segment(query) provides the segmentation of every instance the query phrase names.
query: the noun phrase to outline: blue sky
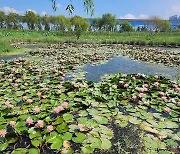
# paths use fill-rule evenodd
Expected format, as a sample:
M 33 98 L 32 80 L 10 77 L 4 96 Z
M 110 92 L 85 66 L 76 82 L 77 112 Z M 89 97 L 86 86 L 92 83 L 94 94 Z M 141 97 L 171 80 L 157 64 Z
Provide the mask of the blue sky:
M 180 17 L 180 0 L 96 0 L 95 3 L 95 13 L 93 17 L 100 17 L 105 13 L 110 13 L 114 14 L 118 18 L 147 18 L 153 16 L 158 16 L 165 19 L 168 19 L 168 17 L 174 15 L 179 15 Z M 58 8 L 56 12 L 53 12 L 51 4 L 52 3 L 48 0 L 0 0 L 0 10 L 2 10 L 6 12 L 6 13 L 11 12 L 16 12 L 22 14 L 27 10 L 33 10 L 41 15 L 46 13 L 48 14 L 55 15 L 62 14 L 66 16 L 69 16 L 67 11 L 65 9 L 67 5 L 70 0 L 57 0 L 57 2 Z M 83 6 L 83 0 L 72 0 L 72 4 L 73 3 L 75 7 L 75 11 L 72 15 L 80 15 L 84 17 L 90 17 L 85 12 Z

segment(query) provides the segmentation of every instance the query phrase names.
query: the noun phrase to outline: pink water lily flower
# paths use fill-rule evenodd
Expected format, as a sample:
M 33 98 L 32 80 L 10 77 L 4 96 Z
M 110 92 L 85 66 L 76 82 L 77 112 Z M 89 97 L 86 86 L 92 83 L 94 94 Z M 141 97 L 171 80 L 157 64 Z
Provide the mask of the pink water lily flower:
M 125 88 L 128 88 L 129 86 L 128 82 L 127 84 L 124 85 Z
M 153 85 L 156 87 L 160 86 L 159 85 L 158 81 L 157 83 L 156 81 Z
M 143 92 L 149 91 L 148 90 L 148 89 L 144 87 L 142 88 L 138 88 L 138 91 Z
M 26 121 L 27 125 L 32 125 L 34 123 L 33 119 L 29 118 L 28 117 Z
M 28 99 L 28 97 L 27 96 L 23 96 L 23 99 L 24 101 Z
M 180 88 L 178 87 L 174 89 L 177 91 L 180 92 Z
M 4 104 L 9 108 L 13 108 L 14 106 L 8 101 L 4 102 Z
M 40 108 L 35 108 L 34 111 L 35 114 L 41 113 L 39 112 L 41 111 Z
M 39 121 L 35 124 L 35 128 L 43 128 L 43 122 L 44 124 L 43 120 L 37 120 Z
M 59 107 L 54 108 L 54 112 L 58 114 L 60 112 L 64 110 L 65 109 L 61 106 L 57 106 Z
M 137 96 L 133 96 L 132 99 L 134 101 L 136 101 L 137 100 Z
M 136 80 L 136 78 L 134 77 L 132 77 L 132 80 Z
M 82 124 L 78 124 L 78 128 L 80 131 L 84 131 L 86 129 L 83 127 L 86 127 Z
M 5 137 L 7 133 L 8 132 L 4 129 L 3 129 L 1 130 L 0 131 L 0 137 Z
M 137 96 L 140 98 L 142 98 L 144 95 L 144 93 L 141 93 Z
M 161 91 L 160 90 L 159 95 L 163 96 L 167 95 L 163 92 Z
M 168 113 L 172 110 L 168 107 L 167 107 L 163 110 L 167 113 Z
M 174 87 L 172 88 L 178 88 L 178 85 L 176 84 L 171 85 Z
M 160 98 L 163 100 L 164 101 L 168 100 L 167 99 L 167 97 L 164 96 Z
M 63 108 L 67 108 L 68 107 L 68 103 L 66 102 L 65 101 L 62 105 Z
M 144 88 L 148 88 L 150 86 L 148 84 L 144 84 L 143 87 Z
M 10 126 L 14 127 L 16 124 L 16 122 L 15 121 L 11 121 L 9 122 Z
M 47 131 L 49 132 L 53 131 L 53 127 L 54 126 L 50 125 L 48 126 L 47 127 Z

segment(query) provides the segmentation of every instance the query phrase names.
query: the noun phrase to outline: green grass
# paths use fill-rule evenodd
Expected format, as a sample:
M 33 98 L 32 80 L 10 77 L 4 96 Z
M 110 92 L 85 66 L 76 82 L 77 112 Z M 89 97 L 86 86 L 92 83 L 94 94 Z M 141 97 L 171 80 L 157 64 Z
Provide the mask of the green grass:
M 87 43 L 115 43 L 113 44 L 119 43 L 135 45 L 140 45 L 145 46 L 143 45 L 157 46 L 161 45 L 166 46 L 180 46 L 180 32 L 155 33 L 145 32 L 128 32 L 124 33 L 114 32 L 100 32 L 92 33 L 94 32 L 84 33 L 78 41 L 73 33 L 67 33 L 63 34 L 59 32 L 34 31 L 24 30 L 9 30 L 3 29 L 5 30 L 0 30 L 0 52 L 6 53 L 16 49 L 7 44 L 20 42 L 33 43 L 46 43 L 51 44 L 49 43 L 66 42 Z

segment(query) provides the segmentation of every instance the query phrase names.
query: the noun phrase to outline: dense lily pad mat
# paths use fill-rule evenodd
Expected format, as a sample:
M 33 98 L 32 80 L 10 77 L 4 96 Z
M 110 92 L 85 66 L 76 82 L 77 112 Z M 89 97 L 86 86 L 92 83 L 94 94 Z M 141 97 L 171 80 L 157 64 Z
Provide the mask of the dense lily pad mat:
M 66 68 L 60 66 L 58 67 L 44 70 L 39 68 L 32 63 L 26 60 L 21 59 L 19 60 L 1 62 L 0 67 L 0 123 L 0 149 L 2 153 L 12 152 L 13 154 L 22 153 L 59 153 L 93 153 L 105 153 L 115 149 L 120 153 L 131 152 L 135 147 L 138 153 L 170 153 L 177 152 L 180 139 L 179 128 L 180 90 L 180 86 L 162 77 L 154 76 L 150 76 L 139 74 L 129 75 L 123 74 L 111 75 L 106 80 L 99 83 L 88 82 L 80 80 L 72 81 L 64 81 L 64 72 Z M 131 135 L 137 137 L 135 139 Z

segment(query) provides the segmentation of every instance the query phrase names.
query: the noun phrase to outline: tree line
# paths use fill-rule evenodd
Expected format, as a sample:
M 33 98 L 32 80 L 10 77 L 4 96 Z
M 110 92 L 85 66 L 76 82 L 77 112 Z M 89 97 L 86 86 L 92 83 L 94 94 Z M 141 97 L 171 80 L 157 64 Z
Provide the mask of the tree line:
M 83 18 L 79 16 L 75 16 L 71 18 L 68 18 L 62 15 L 52 16 L 47 15 L 41 16 L 32 11 L 26 11 L 25 15 L 20 15 L 16 13 L 10 13 L 7 15 L 2 11 L 0 11 L 0 28 L 13 29 L 25 29 L 41 31 L 43 30 L 48 31 L 60 31 L 61 33 L 70 32 L 74 32 L 76 35 L 78 40 L 82 32 L 88 31 L 99 32 L 128 32 L 135 31 L 128 21 L 122 22 L 118 20 L 117 20 L 116 16 L 109 13 L 103 14 L 101 18 L 93 18 L 91 21 L 87 19 Z M 169 21 L 163 20 L 157 17 L 153 17 L 151 21 L 153 21 L 153 24 L 151 23 L 153 26 L 151 30 L 154 31 L 158 32 L 162 32 L 169 31 L 170 29 L 170 25 Z M 143 26 L 145 27 L 139 27 L 135 30 L 137 31 L 149 31 L 148 26 Z

